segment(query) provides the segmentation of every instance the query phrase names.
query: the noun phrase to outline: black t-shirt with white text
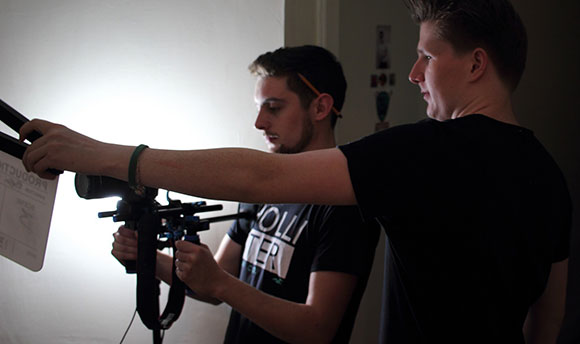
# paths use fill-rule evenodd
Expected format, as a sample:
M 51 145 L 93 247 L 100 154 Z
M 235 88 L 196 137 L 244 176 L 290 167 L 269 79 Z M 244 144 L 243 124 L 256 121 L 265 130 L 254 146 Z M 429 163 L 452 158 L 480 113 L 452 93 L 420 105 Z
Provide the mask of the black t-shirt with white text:
M 233 241 L 241 245 L 243 249 L 239 279 L 268 294 L 297 303 L 305 303 L 308 293 L 310 273 L 317 271 L 333 271 L 351 274 L 358 277 L 358 283 L 334 340 L 333 343 L 348 343 L 360 301 L 368 280 L 380 231 L 378 223 L 374 220 L 363 223 L 358 207 L 340 207 L 294 204 L 270 204 L 259 207 L 255 221 L 236 221 L 227 233 Z M 225 343 L 283 343 L 276 338 L 236 311 L 232 311 L 225 338 Z

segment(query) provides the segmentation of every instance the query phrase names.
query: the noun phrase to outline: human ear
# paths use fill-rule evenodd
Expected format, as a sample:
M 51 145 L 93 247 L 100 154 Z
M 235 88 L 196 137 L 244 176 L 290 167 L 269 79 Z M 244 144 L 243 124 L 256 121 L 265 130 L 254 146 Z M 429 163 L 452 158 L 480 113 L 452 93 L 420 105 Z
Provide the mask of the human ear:
M 476 81 L 482 77 L 485 73 L 487 69 L 489 60 L 489 56 L 485 50 L 481 48 L 476 48 L 471 54 L 471 60 L 470 81 Z
M 334 105 L 334 101 L 332 97 L 327 93 L 321 93 L 314 101 L 315 108 L 314 115 L 314 120 L 321 120 L 327 117 L 332 111 Z

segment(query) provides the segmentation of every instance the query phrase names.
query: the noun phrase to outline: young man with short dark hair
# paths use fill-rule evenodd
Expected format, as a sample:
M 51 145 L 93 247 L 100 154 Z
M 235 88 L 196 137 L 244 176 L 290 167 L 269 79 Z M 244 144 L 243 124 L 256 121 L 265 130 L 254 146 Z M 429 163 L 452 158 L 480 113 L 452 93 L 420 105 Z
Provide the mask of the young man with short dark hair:
M 220 279 L 209 277 L 205 283 L 222 291 L 219 298 L 205 298 L 194 295 L 198 299 L 216 304 L 225 302 L 233 307 L 224 343 L 240 343 L 317 342 L 348 343 L 358 309 L 371 269 L 379 233 L 379 225 L 373 220 L 364 223 L 356 207 L 336 206 L 320 206 L 308 204 L 265 204 L 257 207 L 257 217 L 251 221 L 236 221 L 224 237 L 214 259 L 209 254 L 203 257 L 208 261 L 200 262 L 201 258 L 187 253 L 194 245 L 184 243 L 177 254 L 180 278 L 187 282 L 204 274 L 229 276 L 227 282 L 213 283 Z M 255 101 L 258 108 L 255 127 L 263 132 L 271 153 L 290 154 L 335 147 L 334 127 L 344 100 L 346 84 L 341 65 L 328 50 L 315 46 L 301 46 L 280 49 L 260 55 L 250 66 L 250 71 L 256 76 Z M 112 254 L 120 261 L 136 259 L 137 243 L 136 233 L 132 230 L 121 227 L 115 235 Z M 172 258 L 158 251 L 156 269 L 158 278 L 171 283 Z

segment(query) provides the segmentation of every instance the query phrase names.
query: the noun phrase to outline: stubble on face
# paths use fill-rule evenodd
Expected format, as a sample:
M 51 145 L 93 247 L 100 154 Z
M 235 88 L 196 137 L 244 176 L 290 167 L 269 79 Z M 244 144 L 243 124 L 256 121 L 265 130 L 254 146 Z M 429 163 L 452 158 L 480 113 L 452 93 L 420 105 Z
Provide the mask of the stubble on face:
M 275 148 L 275 153 L 288 154 L 293 154 L 303 152 L 312 140 L 313 134 L 313 124 L 309 117 L 305 114 L 302 120 L 302 125 L 300 138 L 297 143 L 292 146 L 289 146 L 282 144 L 276 149 Z

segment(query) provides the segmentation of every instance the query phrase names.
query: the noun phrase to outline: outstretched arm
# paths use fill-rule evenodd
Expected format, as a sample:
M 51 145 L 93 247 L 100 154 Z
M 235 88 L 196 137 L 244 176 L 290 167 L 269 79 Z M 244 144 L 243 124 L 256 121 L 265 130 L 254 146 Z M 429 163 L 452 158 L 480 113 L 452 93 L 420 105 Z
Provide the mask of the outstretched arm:
M 252 203 L 306 203 L 343 205 L 356 203 L 351 183 L 346 159 L 340 150 L 335 148 L 295 154 L 271 154 L 249 149 L 228 148 L 223 149 L 182 151 L 147 149 L 139 157 L 138 180 L 143 185 L 175 191 L 205 198 L 241 201 Z M 33 120 L 24 125 L 21 130 L 21 138 L 33 130 L 40 131 L 44 135 L 32 144 L 24 154 L 23 163 L 28 171 L 32 171 L 45 178 L 52 177 L 46 170 L 52 168 L 89 174 L 109 176 L 127 181 L 129 160 L 135 147 L 103 143 L 77 133 L 63 126 L 40 120 Z

